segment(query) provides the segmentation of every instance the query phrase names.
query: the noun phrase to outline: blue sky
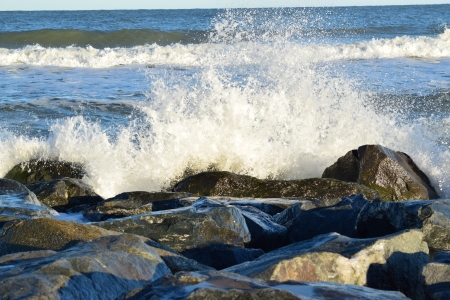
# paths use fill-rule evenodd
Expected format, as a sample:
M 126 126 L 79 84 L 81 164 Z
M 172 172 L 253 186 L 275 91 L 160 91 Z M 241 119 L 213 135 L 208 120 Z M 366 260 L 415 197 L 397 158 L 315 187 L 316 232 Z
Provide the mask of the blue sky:
M 0 11 L 9 10 L 81 10 L 104 9 L 153 9 L 196 8 L 221 8 L 244 7 L 280 7 L 285 6 L 292 7 L 315 6 L 337 6 L 370 5 L 396 5 L 419 4 L 437 4 L 450 3 L 450 0 L 371 0 L 367 1 L 355 0 L 262 0 L 181 0 L 115 0 L 79 0 L 75 1 L 47 0 L 0 0 Z

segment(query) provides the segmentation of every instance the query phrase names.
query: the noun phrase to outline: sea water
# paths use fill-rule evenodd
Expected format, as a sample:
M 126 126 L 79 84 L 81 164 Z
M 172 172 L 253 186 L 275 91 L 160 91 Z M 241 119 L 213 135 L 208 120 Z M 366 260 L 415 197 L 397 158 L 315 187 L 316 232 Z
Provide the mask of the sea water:
M 408 154 L 429 177 L 442 197 L 450 196 L 450 21 L 450 5 L 410 6 L 191 10 L 45 11 L 0 12 L 0 178 L 18 163 L 32 159 L 54 159 L 82 163 L 87 173 L 83 180 L 105 198 L 127 191 L 161 191 L 188 173 L 210 170 L 225 170 L 262 178 L 297 179 L 321 176 L 324 169 L 350 150 L 365 144 L 379 144 Z

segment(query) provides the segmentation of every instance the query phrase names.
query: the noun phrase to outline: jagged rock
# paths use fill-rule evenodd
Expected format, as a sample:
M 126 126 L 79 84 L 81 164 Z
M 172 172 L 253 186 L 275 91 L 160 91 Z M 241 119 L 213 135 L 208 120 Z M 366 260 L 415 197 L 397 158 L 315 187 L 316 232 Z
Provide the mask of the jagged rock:
M 177 209 L 155 212 L 119 219 L 112 219 L 105 221 L 91 224 L 115 231 L 136 234 L 147 237 L 173 249 L 179 252 L 189 249 L 195 248 L 199 248 L 218 243 L 240 245 L 250 241 L 250 235 L 243 216 L 236 207 L 226 206 L 208 199 L 200 199 L 191 206 Z
M 422 267 L 428 262 L 428 247 L 422 240 L 422 233 L 417 230 L 412 230 L 380 238 L 364 239 L 353 239 L 334 233 L 319 236 L 311 240 L 295 243 L 268 253 L 253 261 L 240 264 L 223 270 L 258 279 L 284 281 L 291 280 L 310 281 L 308 282 L 322 281 L 360 285 L 387 290 L 397 290 L 414 299 L 423 299 L 423 290 L 418 277 Z
M 21 163 L 13 167 L 4 177 L 15 180 L 23 184 L 45 181 L 49 181 L 55 179 L 67 177 L 80 179 L 86 174 L 80 164 L 63 161 L 39 160 L 32 160 L 30 161 Z
M 326 169 L 321 178 L 334 178 L 339 180 L 359 183 L 371 189 L 376 190 L 380 193 L 381 200 L 386 201 L 424 200 L 440 198 L 427 177 L 407 154 L 401 152 L 397 152 L 379 145 L 364 145 L 355 150 L 351 150 L 344 156 L 338 159 L 336 163 Z
M 40 203 L 34 193 L 33 193 L 25 186 L 16 181 L 9 179 L 0 179 L 0 226 L 6 222 L 17 219 L 25 219 L 49 217 L 57 212 L 44 206 Z
M 299 282 L 295 281 L 281 282 L 267 282 L 260 280 L 252 279 L 232 273 L 213 271 L 207 272 L 181 272 L 174 275 L 176 276 L 168 275 L 142 288 L 136 289 L 118 298 L 122 300 L 153 299 L 193 299 L 233 299 L 237 300 L 258 299 L 277 299 L 284 300 L 297 299 L 310 300 L 314 299 L 329 300 L 333 299 L 348 300 L 383 300 L 387 299 L 396 300 L 407 300 L 405 296 L 398 292 L 381 291 L 365 287 L 320 282 L 314 283 Z
M 445 251 L 437 254 L 434 258 L 432 262 L 428 264 L 423 268 L 422 275 L 425 287 L 427 299 L 440 300 L 450 299 L 450 252 Z
M 286 227 L 279 224 L 274 221 L 273 217 L 251 206 L 238 206 L 244 218 L 251 235 L 251 241 L 246 244 L 246 247 L 253 248 L 259 248 L 267 252 L 284 246 L 284 242 L 287 229 Z
M 48 218 L 42 218 L 31 220 L 17 220 L 6 223 L 0 231 L 0 256 L 3 255 L 19 252 L 39 250 L 51 250 L 58 251 L 67 249 L 76 245 L 82 242 L 89 242 L 101 236 L 119 234 L 95 226 L 75 223 L 73 222 L 61 221 Z
M 104 200 L 102 197 L 95 193 L 91 187 L 85 184 L 80 179 L 66 178 L 62 178 L 53 180 L 28 184 L 27 187 L 36 194 L 36 195 L 41 202 L 59 212 L 67 212 L 69 209 L 79 205 L 88 204 L 95 204 Z
M 357 236 L 362 238 L 367 237 L 376 237 L 385 235 L 407 229 L 421 229 L 425 240 L 430 248 L 438 250 L 450 250 L 450 199 L 445 200 L 412 201 L 396 202 L 388 202 L 370 203 L 365 206 L 361 211 L 356 224 Z
M 181 198 L 191 197 L 190 193 L 152 192 L 143 192 L 137 191 L 135 192 L 130 192 L 122 193 L 114 197 L 104 201 L 83 211 L 83 216 L 90 221 L 103 221 L 112 218 L 121 218 L 144 213 L 156 211 L 179 208 L 184 206 L 180 201 Z
M 0 267 L 0 298 L 5 299 L 115 299 L 122 294 L 136 288 L 140 287 L 171 273 L 167 267 L 152 247 L 146 245 L 142 239 L 137 236 L 124 234 L 125 235 L 102 237 L 90 243 L 83 244 L 60 252 L 49 251 L 45 252 L 40 251 L 37 255 L 31 252 L 11 254 L 6 257 L 2 257 Z
M 334 232 L 350 237 L 354 237 L 357 218 L 361 210 L 368 201 L 363 195 L 354 195 L 343 199 L 335 205 L 330 207 L 318 208 L 299 212 L 295 219 L 291 220 L 288 228 L 287 237 L 289 243 L 292 243 L 307 240 L 319 235 L 327 233 Z
M 269 198 L 296 197 L 304 199 L 325 199 L 340 198 L 356 194 L 364 193 L 369 200 L 373 200 L 379 197 L 378 192 L 361 185 L 354 183 L 340 181 L 333 179 L 314 178 L 310 179 L 284 181 L 270 180 L 263 180 L 248 176 L 235 174 L 228 172 L 213 171 L 215 172 L 204 172 L 189 177 L 175 184 L 173 188 L 174 193 L 183 191 L 204 196 L 256 197 L 259 198 Z
M 202 248 L 198 248 L 185 251 L 182 254 L 187 257 L 203 264 L 214 268 L 219 270 L 248 261 L 251 261 L 264 254 L 264 251 L 260 249 L 251 249 L 239 247 L 231 245 L 221 244 L 216 244 L 218 245 L 213 245 Z

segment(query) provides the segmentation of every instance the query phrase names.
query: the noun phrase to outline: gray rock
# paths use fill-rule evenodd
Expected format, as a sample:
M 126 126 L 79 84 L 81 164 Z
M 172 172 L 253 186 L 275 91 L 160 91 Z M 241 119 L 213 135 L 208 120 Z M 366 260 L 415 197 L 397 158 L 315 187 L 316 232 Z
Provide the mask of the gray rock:
M 81 179 L 85 174 L 81 164 L 74 163 L 63 161 L 39 160 L 33 160 L 21 163 L 13 167 L 5 176 L 5 178 L 13 179 L 23 184 L 27 184 L 36 182 L 47 181 L 55 179 L 67 177 Z
M 283 281 L 296 280 L 313 282 L 320 281 L 359 285 L 388 290 L 397 290 L 414 299 L 423 299 L 424 295 L 423 289 L 418 275 L 423 267 L 428 261 L 428 247 L 422 240 L 422 233 L 416 229 L 380 238 L 366 239 L 353 239 L 335 233 L 322 235 L 308 241 L 300 242 L 275 250 L 260 257 L 253 261 L 240 264 L 223 270 L 258 279 Z
M 290 224 L 288 228 L 287 237 L 288 243 L 292 243 L 310 239 L 321 234 L 335 232 L 349 237 L 353 237 L 356 235 L 355 229 L 358 216 L 361 210 L 369 201 L 362 195 L 353 195 L 343 199 L 335 205 L 330 207 L 318 208 L 299 212 L 295 218 L 289 222 Z
M 154 249 L 144 243 L 142 239 L 136 236 L 124 234 L 125 235 L 103 237 L 86 244 L 76 246 L 62 252 L 45 251 L 20 253 L 7 255 L 0 260 L 0 297 L 4 299 L 115 299 L 122 294 L 136 288 L 140 287 L 171 273 Z
M 401 152 L 397 152 L 385 147 L 378 145 L 364 145 L 355 150 L 351 150 L 344 156 L 338 159 L 336 163 L 326 169 L 321 178 L 334 178 L 340 180 L 352 182 L 356 182 L 379 192 L 382 201 L 426 200 L 439 198 L 439 195 L 431 184 L 429 178 L 421 171 L 410 157 L 406 154 Z
M 144 213 L 163 210 L 179 208 L 184 206 L 179 199 L 191 196 L 189 193 L 154 192 L 144 192 L 137 191 L 131 192 L 122 193 L 112 198 L 106 200 L 83 211 L 83 216 L 90 221 L 103 221 L 112 218 L 121 218 Z
M 59 212 L 67 212 L 69 209 L 79 205 L 88 204 L 92 205 L 100 202 L 104 200 L 102 197 L 95 193 L 91 187 L 85 184 L 80 179 L 66 178 L 61 178 L 59 179 L 29 184 L 26 186 L 37 195 L 39 201 Z
M 198 248 L 185 251 L 182 254 L 187 257 L 203 264 L 214 268 L 219 270 L 248 261 L 251 261 L 259 257 L 264 254 L 264 251 L 260 249 L 252 249 L 244 248 L 232 245 L 221 244 L 217 244 L 202 248 Z
M 199 248 L 218 243 L 228 244 L 241 245 L 250 241 L 250 235 L 243 216 L 236 207 L 226 206 L 208 199 L 200 199 L 191 206 L 177 209 L 147 213 L 130 217 L 105 221 L 91 224 L 111 230 L 121 232 L 131 233 L 147 237 L 173 249 L 179 252 L 190 249 Z
M 427 299 L 440 300 L 450 299 L 450 252 L 441 252 L 436 255 L 432 262 L 428 264 L 423 268 L 422 273 L 422 277 L 424 282 L 426 293 Z
M 413 201 L 395 202 L 389 202 L 369 203 L 362 209 L 358 218 L 356 227 L 358 237 L 377 237 L 407 229 L 422 229 L 425 240 L 430 248 L 438 250 L 450 250 L 450 199 L 444 200 Z
M 118 298 L 123 300 L 152 299 L 234 299 L 238 300 L 257 299 L 276 299 L 329 300 L 333 299 L 352 300 L 372 300 L 376 299 L 383 300 L 387 299 L 398 300 L 406 300 L 407 298 L 399 292 L 391 292 L 376 290 L 370 288 L 357 286 L 319 282 L 315 283 L 300 282 L 296 281 L 280 282 L 267 282 L 260 280 L 252 279 L 232 273 L 211 271 L 209 272 L 181 272 L 174 275 L 176 276 L 166 276 L 143 288 L 136 289 Z
M 228 172 L 214 171 L 216 172 L 204 172 L 189 177 L 175 184 L 173 188 L 174 193 L 182 191 L 204 196 L 220 196 L 260 198 L 274 198 L 295 197 L 305 199 L 329 199 L 346 197 L 355 194 L 363 193 L 370 201 L 379 198 L 379 193 L 357 183 L 345 182 L 333 179 L 312 178 L 310 179 L 283 181 L 281 180 L 263 180 L 248 176 L 235 174 Z

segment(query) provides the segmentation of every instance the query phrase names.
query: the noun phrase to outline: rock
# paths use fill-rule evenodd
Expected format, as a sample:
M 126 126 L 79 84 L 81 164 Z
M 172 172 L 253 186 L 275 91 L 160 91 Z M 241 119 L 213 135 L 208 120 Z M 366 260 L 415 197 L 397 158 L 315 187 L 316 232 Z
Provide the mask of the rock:
M 251 249 L 239 247 L 231 245 L 221 244 L 217 244 L 202 248 L 198 248 L 185 251 L 181 254 L 200 263 L 214 268 L 219 270 L 248 261 L 251 261 L 255 259 L 264 254 L 264 251 L 260 249 Z
M 408 229 L 421 229 L 424 235 L 424 239 L 428 244 L 429 247 L 435 250 L 450 250 L 450 199 L 444 200 L 413 201 L 395 202 L 368 203 L 361 211 L 356 223 L 357 236 L 362 238 L 369 237 L 377 237 Z
M 40 218 L 42 219 L 24 220 L 17 220 L 6 223 L 0 231 L 0 256 L 3 255 L 19 252 L 39 250 L 51 250 L 58 251 L 67 249 L 76 245 L 82 242 L 89 242 L 97 238 L 107 235 L 119 234 L 95 226 L 56 220 L 48 218 Z
M 102 197 L 95 193 L 91 187 L 85 184 L 80 179 L 66 178 L 62 178 L 53 180 L 35 183 L 27 185 L 28 188 L 35 193 L 41 202 L 59 212 L 67 212 L 69 209 L 79 205 L 88 204 L 92 205 L 100 202 L 104 200 Z
M 426 296 L 427 294 L 427 299 L 434 299 L 438 300 L 450 299 L 450 252 L 442 252 L 437 254 L 432 262 L 428 264 L 423 268 L 422 275 L 425 286 Z
M 16 181 L 9 179 L 0 179 L 0 227 L 6 222 L 17 219 L 26 219 L 48 217 L 58 213 L 55 211 L 44 206 L 40 203 L 34 193 L 33 193 L 24 186 Z
M 67 177 L 80 179 L 84 176 L 85 172 L 80 164 L 63 161 L 39 160 L 33 160 L 21 163 L 13 167 L 4 177 L 15 180 L 23 184 L 45 181 L 49 181 L 55 179 Z
M 183 191 L 204 196 L 256 197 L 259 198 L 269 198 L 296 197 L 304 199 L 326 199 L 339 198 L 362 193 L 370 200 L 377 199 L 379 196 L 377 192 L 359 184 L 329 179 L 314 178 L 310 179 L 284 181 L 270 180 L 263 180 L 248 176 L 235 174 L 228 172 L 213 171 L 215 172 L 204 172 L 189 177 L 177 183 L 173 188 L 174 193 Z
M 120 194 L 116 196 L 89 208 L 83 212 L 83 216 L 90 221 L 103 221 L 112 218 L 121 218 L 144 213 L 156 211 L 179 208 L 184 206 L 179 199 L 182 198 L 190 197 L 192 194 L 184 193 L 156 192 L 128 192 Z
M 240 264 L 223 270 L 258 279 L 283 281 L 296 280 L 312 282 L 321 281 L 360 285 L 387 290 L 397 290 L 414 299 L 423 299 L 424 294 L 418 275 L 421 269 L 428 261 L 428 247 L 422 240 L 422 233 L 416 229 L 380 238 L 364 239 L 353 239 L 334 233 L 319 236 L 307 241 L 300 242 L 275 250 L 260 257 L 253 261 Z
M 60 252 L 49 251 L 45 252 L 40 251 L 37 255 L 33 252 L 11 254 L 1 258 L 0 287 L 0 298 L 5 299 L 115 299 L 122 294 L 136 288 L 140 287 L 171 273 L 154 249 L 144 243 L 142 239 L 137 236 L 124 234 L 125 235 L 101 237 L 90 243 L 83 244 Z
M 355 150 L 351 150 L 343 157 L 339 158 L 337 162 L 324 171 L 322 178 L 333 178 L 344 181 L 356 182 L 369 188 L 379 192 L 382 201 L 426 200 L 440 198 L 427 177 L 407 154 L 401 152 L 397 152 L 379 145 L 364 145 Z
M 251 206 L 238 206 L 244 218 L 251 235 L 251 241 L 246 244 L 246 247 L 253 248 L 259 248 L 267 252 L 284 246 L 284 242 L 287 229 L 286 227 L 279 224 L 274 221 L 273 217 Z
M 151 299 L 232 299 L 240 300 L 255 299 L 297 299 L 311 300 L 314 299 L 329 300 L 334 299 L 383 300 L 387 299 L 396 300 L 406 300 L 407 298 L 399 292 L 391 292 L 375 290 L 370 288 L 351 285 L 346 285 L 320 282 L 316 283 L 311 283 L 291 281 L 285 282 L 265 282 L 261 280 L 257 280 L 231 273 L 212 271 L 207 272 L 181 272 L 174 275 L 168 275 L 142 288 L 136 289 L 118 298 L 124 300 Z
M 162 211 L 148 213 L 120 219 L 115 219 L 91 224 L 115 231 L 130 233 L 141 235 L 156 241 L 176 251 L 180 252 L 189 249 L 205 247 L 209 245 L 220 243 L 226 244 L 241 245 L 250 241 L 250 235 L 243 216 L 236 207 L 226 206 L 208 199 L 200 199 L 191 206 L 177 209 Z
M 318 208 L 299 212 L 295 219 L 291 220 L 288 229 L 287 235 L 288 243 L 292 243 L 307 240 L 319 235 L 322 234 L 334 232 L 350 237 L 356 236 L 355 228 L 358 216 L 361 210 L 368 201 L 362 194 L 344 198 L 334 206 L 322 208 Z

